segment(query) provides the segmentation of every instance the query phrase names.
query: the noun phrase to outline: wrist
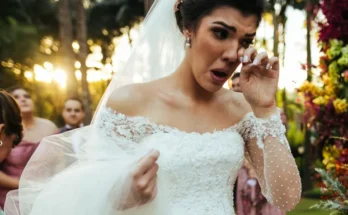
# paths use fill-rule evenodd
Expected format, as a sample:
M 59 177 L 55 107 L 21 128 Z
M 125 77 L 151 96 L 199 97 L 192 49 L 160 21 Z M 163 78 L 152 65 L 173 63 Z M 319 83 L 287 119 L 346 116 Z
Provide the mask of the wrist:
M 272 115 L 276 113 L 277 111 L 277 107 L 274 103 L 272 106 L 266 107 L 252 107 L 253 112 L 255 116 L 255 117 L 260 118 L 267 118 Z

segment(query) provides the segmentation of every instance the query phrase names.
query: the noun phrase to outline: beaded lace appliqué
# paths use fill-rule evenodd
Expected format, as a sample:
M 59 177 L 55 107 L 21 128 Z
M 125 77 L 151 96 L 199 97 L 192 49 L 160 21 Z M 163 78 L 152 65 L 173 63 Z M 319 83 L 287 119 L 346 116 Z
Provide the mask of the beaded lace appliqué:
M 111 138 L 123 138 L 127 140 L 139 143 L 141 139 L 149 135 L 160 132 L 161 133 L 168 133 L 172 132 L 177 133 L 201 135 L 206 135 L 224 132 L 233 132 L 237 131 L 243 138 L 245 141 L 253 138 L 257 138 L 257 144 L 261 149 L 265 147 L 263 141 L 267 136 L 278 137 L 281 144 L 287 144 L 285 133 L 286 130 L 284 125 L 282 124 L 279 113 L 274 114 L 265 119 L 256 118 L 252 112 L 247 113 L 240 122 L 228 128 L 211 132 L 207 132 L 202 134 L 194 132 L 185 132 L 173 127 L 155 124 L 145 117 L 140 116 L 130 117 L 114 111 L 109 108 L 102 108 L 101 110 L 100 117 L 97 124 L 99 128 L 103 128 L 104 132 Z

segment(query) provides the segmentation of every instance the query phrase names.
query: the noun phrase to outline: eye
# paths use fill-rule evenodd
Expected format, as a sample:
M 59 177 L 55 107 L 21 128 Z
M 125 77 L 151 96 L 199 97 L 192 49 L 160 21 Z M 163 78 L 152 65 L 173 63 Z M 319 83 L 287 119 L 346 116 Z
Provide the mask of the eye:
M 30 99 L 31 98 L 30 95 L 26 94 L 23 96 L 27 99 Z
M 223 40 L 227 39 L 229 35 L 229 32 L 227 30 L 220 28 L 213 28 L 212 30 L 214 34 L 218 39 Z
M 248 48 L 249 46 L 254 44 L 253 40 L 244 40 L 243 42 L 242 40 L 241 46 L 242 44 L 243 48 Z

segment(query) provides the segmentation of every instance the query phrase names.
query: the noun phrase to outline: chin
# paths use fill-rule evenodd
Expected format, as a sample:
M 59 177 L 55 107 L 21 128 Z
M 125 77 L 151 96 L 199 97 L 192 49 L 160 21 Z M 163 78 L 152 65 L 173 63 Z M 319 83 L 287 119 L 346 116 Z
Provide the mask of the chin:
M 32 109 L 31 108 L 23 107 L 25 108 L 20 108 L 21 112 L 21 113 L 25 114 L 29 114 L 32 113 Z
M 203 85 L 200 86 L 205 89 L 207 91 L 213 93 L 220 91 L 223 87 L 223 85 L 219 85 L 211 83 Z

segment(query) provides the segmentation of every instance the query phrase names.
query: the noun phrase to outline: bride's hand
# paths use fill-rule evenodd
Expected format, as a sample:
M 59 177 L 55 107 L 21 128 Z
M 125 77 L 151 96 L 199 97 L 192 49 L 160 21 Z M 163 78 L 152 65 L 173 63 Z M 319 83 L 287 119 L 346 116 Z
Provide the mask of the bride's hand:
M 132 188 L 134 200 L 135 200 L 137 205 L 146 203 L 154 199 L 156 195 L 156 181 L 158 168 L 158 164 L 156 162 L 159 156 L 159 151 L 152 151 L 141 159 L 135 169 L 132 173 L 133 181 Z
M 244 51 L 243 59 L 243 63 L 241 71 L 240 80 L 240 85 L 245 98 L 251 106 L 256 116 L 260 117 L 264 117 L 274 112 L 276 108 L 275 99 L 277 88 L 279 76 L 279 60 L 275 57 L 269 58 L 266 52 L 261 53 L 257 53 L 256 48 L 251 47 Z

